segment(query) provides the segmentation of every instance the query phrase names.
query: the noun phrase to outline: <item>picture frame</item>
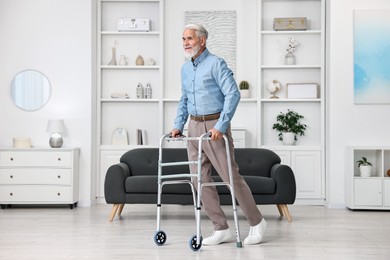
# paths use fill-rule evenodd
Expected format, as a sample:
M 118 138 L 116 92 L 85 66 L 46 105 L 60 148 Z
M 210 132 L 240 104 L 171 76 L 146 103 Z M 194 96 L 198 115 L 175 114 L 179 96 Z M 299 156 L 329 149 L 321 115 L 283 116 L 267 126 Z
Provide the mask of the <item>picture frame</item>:
M 319 98 L 319 90 L 318 92 L 319 85 L 316 83 L 288 83 L 286 84 L 287 94 L 287 98 L 290 99 L 314 99 Z
M 112 133 L 112 145 L 128 145 L 128 134 L 126 129 L 121 127 L 117 127 L 119 128 L 114 129 Z

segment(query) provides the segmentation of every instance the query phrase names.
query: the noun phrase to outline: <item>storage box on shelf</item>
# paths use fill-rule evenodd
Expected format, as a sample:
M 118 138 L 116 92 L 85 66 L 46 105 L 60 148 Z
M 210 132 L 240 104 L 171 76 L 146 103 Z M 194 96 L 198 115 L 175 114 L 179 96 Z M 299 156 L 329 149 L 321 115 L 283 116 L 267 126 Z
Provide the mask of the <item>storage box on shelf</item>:
M 357 147 L 348 147 L 346 153 L 346 204 L 349 209 L 363 209 L 386 210 L 390 210 L 390 177 L 388 173 L 390 169 L 390 147 Z M 364 156 L 372 165 L 370 176 L 365 177 L 361 175 L 357 161 L 362 159 Z
M 16 204 L 69 204 L 71 209 L 76 206 L 79 198 L 79 148 L 59 148 L 53 149 L 47 148 L 30 148 L 26 149 L 20 148 L 2 148 L 0 151 L 0 203 L 3 210 L 7 205 Z
M 325 161 L 325 61 L 325 0 L 282 0 L 278 1 L 264 0 L 258 0 L 258 74 L 259 102 L 258 107 L 260 119 L 258 125 L 258 146 L 267 148 L 275 151 L 283 158 L 285 163 L 293 168 L 297 181 L 297 202 L 312 204 L 324 204 L 325 194 L 325 173 L 324 169 Z M 292 109 L 305 117 L 304 123 L 308 126 L 304 137 L 299 137 L 295 146 L 279 146 L 283 144 L 278 140 L 276 131 L 271 128 L 276 121 L 277 115 L 281 112 L 286 112 L 288 108 Z M 295 17 L 306 18 L 307 30 L 274 30 L 274 18 L 297 18 Z M 303 93 L 302 98 L 288 98 L 287 84 L 294 84 L 295 88 L 311 83 L 317 86 L 317 93 Z M 295 64 L 286 65 L 285 58 L 290 38 L 294 38 L 299 43 L 293 53 L 296 59 Z M 269 85 L 274 80 L 280 81 L 281 89 L 274 93 Z

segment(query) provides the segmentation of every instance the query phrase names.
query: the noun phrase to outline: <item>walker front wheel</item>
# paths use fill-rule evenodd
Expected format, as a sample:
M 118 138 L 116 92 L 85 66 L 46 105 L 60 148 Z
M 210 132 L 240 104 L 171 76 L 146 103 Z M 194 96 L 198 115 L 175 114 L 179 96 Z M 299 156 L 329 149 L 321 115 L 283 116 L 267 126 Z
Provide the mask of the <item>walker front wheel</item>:
M 166 241 L 167 237 L 165 232 L 160 230 L 161 231 L 157 231 L 154 236 L 154 240 L 155 242 L 158 246 L 162 246 Z
M 189 242 L 189 244 L 190 248 L 194 251 L 198 251 L 201 247 L 202 243 L 202 236 L 200 236 L 200 241 L 198 245 L 197 241 L 197 237 L 198 236 L 194 235 Z

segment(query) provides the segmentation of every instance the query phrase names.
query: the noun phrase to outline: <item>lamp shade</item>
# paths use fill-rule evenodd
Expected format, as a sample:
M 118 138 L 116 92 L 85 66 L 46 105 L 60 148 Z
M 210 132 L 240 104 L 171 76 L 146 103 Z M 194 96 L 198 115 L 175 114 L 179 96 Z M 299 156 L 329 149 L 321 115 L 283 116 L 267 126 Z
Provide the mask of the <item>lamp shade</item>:
M 62 133 L 64 130 L 64 121 L 61 119 L 53 119 L 48 121 L 47 130 L 47 132 L 52 133 Z

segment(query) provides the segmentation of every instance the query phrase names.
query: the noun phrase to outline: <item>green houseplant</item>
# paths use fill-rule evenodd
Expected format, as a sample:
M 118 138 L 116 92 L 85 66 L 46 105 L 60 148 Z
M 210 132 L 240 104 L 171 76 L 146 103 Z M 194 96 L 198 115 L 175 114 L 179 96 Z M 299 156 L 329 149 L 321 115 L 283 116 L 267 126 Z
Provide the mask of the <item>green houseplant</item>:
M 244 80 L 240 82 L 239 87 L 240 90 L 248 90 L 249 88 L 249 83 L 246 81 Z
M 362 159 L 355 162 L 357 163 L 360 170 L 360 173 L 362 177 L 367 177 L 371 176 L 371 173 L 372 163 L 368 161 L 366 157 L 362 157 Z
M 277 122 L 273 124 L 272 130 L 273 129 L 279 132 L 278 136 L 280 141 L 283 141 L 287 144 L 293 144 L 296 140 L 297 142 L 297 135 L 303 136 L 305 133 L 307 126 L 306 124 L 301 123 L 301 120 L 304 119 L 304 116 L 292 110 L 288 109 L 286 113 L 280 112 L 278 116 L 276 118 Z M 286 143 L 286 141 L 285 133 L 291 133 L 288 135 L 293 136 L 292 140 Z
M 239 87 L 242 99 L 243 98 L 249 98 L 250 94 L 249 96 L 249 82 L 244 80 L 239 83 Z

